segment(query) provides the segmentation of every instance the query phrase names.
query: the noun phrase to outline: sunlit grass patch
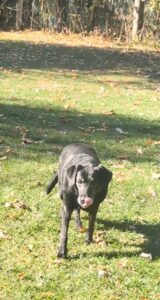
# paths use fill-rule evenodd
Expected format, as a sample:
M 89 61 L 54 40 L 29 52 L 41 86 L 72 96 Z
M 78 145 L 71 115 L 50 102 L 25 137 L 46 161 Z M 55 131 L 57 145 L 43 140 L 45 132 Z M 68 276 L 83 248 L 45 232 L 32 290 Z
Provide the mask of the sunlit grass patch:
M 43 33 L 2 33 L 0 78 L 1 82 L 0 97 L 0 210 L 1 217 L 0 232 L 0 298 L 5 299 L 59 299 L 131 299 L 135 300 L 150 299 L 159 299 L 160 292 L 159 285 L 160 229 L 159 174 L 159 119 L 160 115 L 159 98 L 159 81 L 157 75 L 159 68 L 158 52 L 121 49 L 117 47 L 112 48 L 102 42 L 96 47 L 97 39 L 62 36 L 54 36 Z M 98 213 L 94 236 L 94 243 L 88 247 L 85 243 L 85 234 L 76 230 L 73 215 L 69 229 L 69 259 L 60 261 L 56 257 L 59 240 L 60 222 L 60 201 L 56 188 L 48 198 L 45 194 L 45 189 L 52 174 L 58 167 L 58 157 L 64 146 L 73 142 L 84 142 L 94 146 L 103 164 L 113 171 L 113 178 L 107 199 L 102 204 Z M 85 229 L 87 226 L 87 214 L 83 212 L 82 217 Z

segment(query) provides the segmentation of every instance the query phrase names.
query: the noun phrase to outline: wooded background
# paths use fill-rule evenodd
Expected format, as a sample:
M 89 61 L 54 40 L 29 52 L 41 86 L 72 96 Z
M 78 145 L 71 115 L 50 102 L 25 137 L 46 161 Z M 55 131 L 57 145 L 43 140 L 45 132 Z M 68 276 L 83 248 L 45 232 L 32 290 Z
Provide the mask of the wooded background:
M 160 0 L 112 0 L 0 0 L 0 30 L 25 29 L 29 28 L 34 29 L 47 29 L 59 32 L 73 32 L 78 33 L 82 32 L 86 34 L 91 33 L 103 34 L 108 37 L 117 38 L 124 40 L 142 39 L 148 37 L 152 37 L 159 41 L 160 37 Z

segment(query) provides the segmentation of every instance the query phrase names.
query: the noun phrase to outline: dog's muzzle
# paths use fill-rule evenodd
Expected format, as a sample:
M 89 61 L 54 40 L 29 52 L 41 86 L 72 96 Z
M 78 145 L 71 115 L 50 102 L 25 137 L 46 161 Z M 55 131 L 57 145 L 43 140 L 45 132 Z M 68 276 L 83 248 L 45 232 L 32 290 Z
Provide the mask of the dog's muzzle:
M 81 196 L 79 197 L 78 198 L 78 202 L 81 207 L 85 209 L 86 208 L 87 208 L 93 204 L 93 199 L 89 197 L 85 196 L 87 197 L 83 197 Z

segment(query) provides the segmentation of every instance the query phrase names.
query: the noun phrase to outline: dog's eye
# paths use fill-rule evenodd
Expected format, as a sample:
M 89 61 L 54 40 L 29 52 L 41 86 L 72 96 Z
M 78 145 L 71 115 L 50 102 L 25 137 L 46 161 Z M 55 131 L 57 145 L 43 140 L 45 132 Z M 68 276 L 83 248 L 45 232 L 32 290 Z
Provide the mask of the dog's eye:
M 78 184 L 82 184 L 84 181 L 80 179 L 79 181 L 78 179 Z

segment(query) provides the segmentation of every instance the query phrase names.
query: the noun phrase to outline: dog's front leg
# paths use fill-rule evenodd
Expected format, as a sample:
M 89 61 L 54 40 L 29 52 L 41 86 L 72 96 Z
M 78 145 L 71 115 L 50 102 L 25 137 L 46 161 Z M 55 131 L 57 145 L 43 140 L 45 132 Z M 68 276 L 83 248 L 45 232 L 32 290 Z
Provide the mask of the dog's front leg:
M 89 221 L 87 234 L 86 239 L 86 243 L 89 244 L 92 242 L 94 227 L 96 217 L 98 209 L 99 206 L 96 207 L 95 206 L 93 210 L 89 212 Z
M 67 207 L 66 204 L 63 204 L 62 208 L 61 225 L 60 243 L 58 254 L 58 258 L 66 258 L 67 252 L 67 246 L 68 232 L 69 222 L 70 222 L 72 210 Z
M 75 221 L 77 229 L 80 230 L 82 227 L 83 229 L 83 225 L 80 217 L 80 208 L 77 208 L 75 212 Z

